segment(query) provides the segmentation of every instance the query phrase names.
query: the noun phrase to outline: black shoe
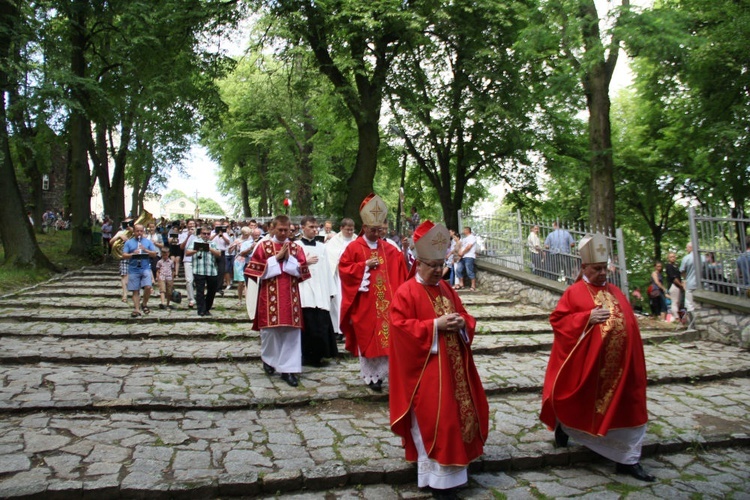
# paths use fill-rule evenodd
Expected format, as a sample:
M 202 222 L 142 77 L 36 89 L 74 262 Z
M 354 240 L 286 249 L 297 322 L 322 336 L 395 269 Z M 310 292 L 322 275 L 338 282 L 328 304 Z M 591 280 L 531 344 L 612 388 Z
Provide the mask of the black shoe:
M 616 466 L 616 472 L 622 474 L 627 474 L 639 480 L 646 482 L 654 482 L 656 478 L 652 475 L 647 473 L 639 463 L 629 465 L 617 463 Z
M 222 289 L 220 290 L 218 291 L 220 292 L 218 292 L 221 297 L 224 297 L 224 290 Z
M 298 378 L 295 374 L 291 373 L 285 373 L 281 375 L 281 379 L 287 382 L 287 384 L 291 386 L 292 387 L 297 387 L 299 382 Z
M 457 495 L 458 488 L 440 489 L 430 488 L 433 498 L 444 500 L 458 500 L 459 498 L 458 493 Z
M 198 311 L 197 315 L 201 317 L 205 316 L 205 313 L 200 311 Z
M 378 393 L 382 392 L 382 382 L 383 381 L 379 380 L 376 382 L 370 382 L 368 385 L 369 388 L 375 392 L 379 392 Z
M 209 311 L 207 311 L 203 314 L 206 316 L 212 316 L 211 312 Z
M 263 369 L 266 374 L 269 375 L 269 376 L 274 374 L 276 370 L 275 369 L 275 368 L 264 362 L 263 363 Z
M 569 437 L 562 428 L 560 424 L 558 423 L 555 429 L 555 442 L 557 447 L 567 447 L 568 443 Z

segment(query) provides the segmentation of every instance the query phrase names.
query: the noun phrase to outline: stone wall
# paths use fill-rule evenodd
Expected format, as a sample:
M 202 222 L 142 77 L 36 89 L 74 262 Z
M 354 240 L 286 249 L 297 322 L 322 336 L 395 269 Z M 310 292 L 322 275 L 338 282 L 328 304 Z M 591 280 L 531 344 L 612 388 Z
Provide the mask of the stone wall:
M 534 305 L 550 311 L 555 308 L 566 287 L 566 285 L 530 274 L 525 272 L 512 270 L 496 265 L 476 260 L 478 286 L 483 292 L 495 294 L 503 298 L 516 300 L 521 303 Z
M 694 295 L 696 306 L 696 319 L 694 327 L 702 339 L 746 348 L 750 348 L 750 302 L 746 298 L 729 296 L 712 292 L 696 291 Z M 565 289 L 566 285 L 524 272 L 512 270 L 496 265 L 476 260 L 478 286 L 484 293 L 491 293 L 503 298 L 516 300 L 524 304 L 531 304 L 552 311 L 555 307 Z
M 750 348 L 750 302 L 746 298 L 730 296 L 713 292 L 695 291 L 694 296 L 696 311 L 695 329 L 699 332 L 702 339 L 719 342 L 725 344 L 736 345 L 746 348 Z

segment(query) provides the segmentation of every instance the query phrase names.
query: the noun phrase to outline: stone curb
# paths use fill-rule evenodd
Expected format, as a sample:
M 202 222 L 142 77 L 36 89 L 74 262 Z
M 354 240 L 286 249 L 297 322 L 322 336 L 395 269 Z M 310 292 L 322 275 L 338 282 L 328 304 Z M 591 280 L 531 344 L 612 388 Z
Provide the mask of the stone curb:
M 270 495 L 304 491 L 309 492 L 320 492 L 349 485 L 385 484 L 392 485 L 414 483 L 416 476 L 416 465 L 402 460 L 396 463 L 384 461 L 381 467 L 370 467 L 363 465 L 347 465 L 339 461 L 320 466 L 298 470 L 288 470 L 264 474 L 222 475 L 215 479 L 206 479 L 189 482 L 177 482 L 125 487 L 121 485 L 90 483 L 80 481 L 58 484 L 51 488 L 41 484 L 33 485 L 15 495 L 11 494 L 6 498 L 47 499 L 97 498 L 189 499 L 223 497 L 250 497 L 262 493 Z M 533 470 L 548 466 L 561 466 L 604 461 L 598 455 L 580 446 L 568 448 L 555 449 L 553 453 L 523 453 L 512 456 L 509 452 L 495 458 L 480 458 L 469 466 L 470 473 Z M 750 435 L 742 433 L 733 435 L 720 434 L 703 438 L 699 442 L 678 439 L 643 444 L 642 457 L 649 457 L 659 454 L 673 454 L 697 448 L 704 450 L 708 449 L 750 446 Z
M 329 401 L 340 400 L 378 402 L 388 403 L 388 393 L 375 394 L 363 387 L 362 392 L 330 393 L 313 397 L 306 395 L 297 397 L 251 398 L 241 401 L 223 402 L 219 404 L 203 404 L 197 401 L 193 404 L 181 403 L 168 403 L 156 397 L 147 402 L 134 402 L 129 399 L 120 399 L 95 402 L 61 403 L 44 406 L 32 402 L 20 407 L 0 407 L 0 415 L 7 414 L 16 415 L 33 413 L 41 411 L 54 411 L 60 413 L 93 412 L 105 413 L 114 411 L 119 412 L 184 411 L 207 411 L 218 412 L 225 411 L 298 408 Z M 657 379 L 650 378 L 646 381 L 648 386 L 701 383 L 736 378 L 750 378 L 750 367 L 721 373 L 711 373 L 704 375 L 668 376 Z M 508 394 L 524 394 L 541 393 L 542 385 L 485 388 L 485 393 L 490 397 Z
M 260 361 L 260 353 L 243 355 L 223 355 L 218 357 L 192 356 L 177 354 L 148 356 L 144 355 L 92 356 L 80 356 L 72 355 L 65 357 L 41 354 L 0 356 L 0 360 L 4 365 L 47 363 L 59 365 L 78 364 L 96 365 L 115 364 L 134 364 L 157 363 L 183 364 L 229 362 L 246 362 L 251 363 Z M 105 337 L 96 335 L 55 337 L 62 340 L 75 339 L 100 340 L 124 340 L 139 339 L 189 341 L 210 343 L 216 340 L 215 335 L 203 337 L 190 336 L 170 337 L 165 335 L 156 337 L 140 334 L 131 335 L 109 336 Z M 552 342 L 544 342 L 536 344 L 485 347 L 474 348 L 472 353 L 476 356 L 491 356 L 506 353 L 531 353 L 539 351 L 543 352 L 551 350 Z M 252 337 L 248 336 L 244 337 L 238 336 L 228 337 L 222 341 L 240 343 L 258 338 L 257 334 Z M 649 341 L 657 344 L 672 340 L 675 336 L 669 335 L 649 337 Z M 345 359 L 351 357 L 345 350 L 338 353 L 337 359 Z M 690 336 L 680 340 L 689 341 L 698 339 Z M 15 335 L 19 338 L 29 339 L 34 337 Z M 0 338 L 12 336 L 0 333 Z

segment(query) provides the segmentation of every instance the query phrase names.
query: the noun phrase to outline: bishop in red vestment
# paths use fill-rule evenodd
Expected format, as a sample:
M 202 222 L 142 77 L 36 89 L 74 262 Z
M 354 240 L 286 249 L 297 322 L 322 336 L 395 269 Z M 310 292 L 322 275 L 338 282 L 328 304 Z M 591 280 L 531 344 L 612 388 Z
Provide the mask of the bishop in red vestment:
M 415 230 L 416 275 L 401 286 L 395 294 L 390 312 L 392 325 L 390 365 L 390 418 L 392 431 L 402 437 L 407 460 L 418 462 L 418 486 L 449 491 L 467 482 L 467 465 L 482 454 L 489 427 L 489 412 L 487 399 L 475 366 L 471 350 L 476 322 L 466 311 L 458 295 L 441 277 L 450 240 L 449 231 L 442 225 L 434 226 L 431 221 L 426 221 Z
M 388 313 L 394 292 L 406 280 L 407 272 L 402 255 L 396 248 L 379 238 L 380 229 L 387 215 L 387 209 L 383 201 L 376 195 L 369 195 L 361 205 L 360 214 L 363 221 L 363 234 L 347 246 L 339 261 L 339 271 L 342 295 L 340 327 L 345 337 L 345 347 L 352 354 L 360 358 L 361 375 L 370 388 L 377 392 L 382 391 L 382 384 L 388 373 L 388 358 L 390 343 L 390 324 Z
M 304 251 L 295 243 L 288 240 L 290 222 L 286 214 L 274 218 L 273 236 L 258 243 L 245 272 L 246 276 L 259 281 L 258 302 L 253 328 L 261 332 L 261 356 L 264 369 L 269 376 L 278 371 L 282 373 L 282 379 L 295 388 L 298 384 L 298 375 L 301 371 L 301 330 L 303 322 L 298 283 L 311 277 L 306 261 Z
M 648 419 L 646 405 L 646 368 L 642 342 L 637 321 L 628 301 L 619 289 L 606 281 L 607 265 L 607 239 L 598 233 L 582 240 L 579 246 L 582 263 L 581 276 L 564 293 L 550 318 L 554 333 L 554 340 L 544 383 L 541 419 L 550 429 L 555 429 L 555 438 L 558 445 L 565 446 L 569 437 L 598 453 L 616 462 L 618 472 L 630 474 L 640 480 L 653 481 L 654 477 L 645 472 L 639 463 L 645 428 Z

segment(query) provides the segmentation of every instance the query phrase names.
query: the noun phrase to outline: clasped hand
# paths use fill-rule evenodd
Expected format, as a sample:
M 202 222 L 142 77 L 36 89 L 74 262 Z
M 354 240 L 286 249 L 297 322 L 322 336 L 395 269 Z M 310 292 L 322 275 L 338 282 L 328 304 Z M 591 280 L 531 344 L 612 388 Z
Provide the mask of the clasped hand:
M 465 327 L 465 320 L 460 314 L 456 313 L 449 313 L 451 314 L 446 314 L 438 318 L 437 322 L 437 326 L 438 330 L 443 330 L 448 331 L 455 332 L 459 331 Z
M 285 260 L 287 257 L 289 253 L 289 242 L 285 242 L 282 246 L 281 250 L 276 254 L 276 258 L 278 262 Z
M 610 317 L 610 313 L 609 309 L 606 309 L 601 306 L 592 309 L 590 317 L 590 322 L 595 324 L 602 323 L 606 322 Z

